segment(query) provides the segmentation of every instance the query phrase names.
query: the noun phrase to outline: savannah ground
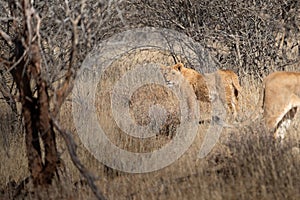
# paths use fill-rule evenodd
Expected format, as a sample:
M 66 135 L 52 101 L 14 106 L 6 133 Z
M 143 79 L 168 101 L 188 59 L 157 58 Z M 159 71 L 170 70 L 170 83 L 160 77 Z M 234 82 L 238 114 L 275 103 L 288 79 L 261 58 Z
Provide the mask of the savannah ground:
M 192 145 L 184 155 L 171 165 L 157 171 L 149 173 L 133 174 L 121 172 L 106 167 L 98 161 L 85 149 L 77 135 L 72 116 L 71 95 L 63 106 L 60 115 L 60 121 L 62 126 L 71 131 L 78 146 L 78 153 L 81 160 L 97 177 L 96 183 L 108 199 L 300 199 L 300 160 L 299 145 L 300 137 L 298 133 L 299 120 L 294 121 L 288 133 L 284 143 L 278 143 L 265 131 L 261 117 L 243 127 L 231 128 L 224 128 L 218 142 L 207 156 L 201 159 L 197 157 L 203 138 L 210 123 L 199 125 L 198 133 Z M 0 174 L 1 180 L 1 199 L 94 199 L 95 197 L 78 171 L 73 165 L 67 153 L 65 144 L 60 137 L 57 138 L 63 163 L 58 172 L 59 176 L 48 190 L 37 190 L 28 184 L 20 192 L 16 197 L 12 196 L 17 192 L 16 184 L 28 176 L 27 165 L 24 142 L 24 134 L 20 131 L 13 134 L 8 132 L 12 130 L 6 123 L 11 114 L 4 101 L 1 105 L 5 110 L 1 114 L 2 141 Z M 106 108 L 98 111 L 104 120 L 100 122 L 108 129 L 107 133 L 113 141 L 118 143 L 123 148 L 136 152 L 152 151 L 162 146 L 173 138 L 163 134 L 144 142 L 138 142 L 128 137 L 121 137 L 122 131 L 118 130 L 109 113 L 109 108 L 99 100 L 99 105 Z M 240 102 L 239 120 L 244 121 L 258 108 L 259 84 L 249 76 L 242 79 L 241 81 L 244 92 Z M 128 65 L 124 61 L 134 64 L 141 62 L 148 62 L 157 59 L 171 62 L 171 57 L 155 52 L 139 52 L 138 59 L 133 59 L 134 55 L 129 55 L 112 65 L 119 68 L 119 72 L 115 72 L 114 76 L 118 76 L 122 69 L 128 69 Z M 101 94 L 99 90 L 99 99 L 101 99 Z M 102 99 L 107 102 L 103 94 Z

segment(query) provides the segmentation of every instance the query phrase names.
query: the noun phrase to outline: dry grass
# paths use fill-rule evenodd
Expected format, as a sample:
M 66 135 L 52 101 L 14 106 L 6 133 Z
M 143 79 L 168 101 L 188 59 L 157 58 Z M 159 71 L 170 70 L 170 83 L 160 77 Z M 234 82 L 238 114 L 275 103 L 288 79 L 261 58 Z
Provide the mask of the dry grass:
M 104 166 L 94 158 L 83 146 L 78 137 L 73 122 L 71 101 L 66 101 L 61 111 L 60 120 L 61 124 L 72 132 L 78 145 L 78 153 L 83 163 L 98 177 L 97 184 L 108 199 L 300 199 L 300 160 L 299 145 L 300 137 L 297 130 L 299 123 L 295 122 L 287 135 L 287 139 L 284 143 L 280 144 L 272 140 L 265 131 L 260 118 L 244 127 L 227 129 L 223 129 L 221 137 L 212 151 L 203 159 L 196 158 L 206 131 L 209 125 L 205 124 L 199 125 L 198 133 L 193 144 L 183 156 L 171 165 L 155 172 L 139 174 L 132 174 L 115 171 Z M 114 83 L 114 78 L 119 77 L 130 69 L 130 65 L 123 65 L 123 59 L 113 64 L 114 70 L 107 72 L 111 75 L 102 84 L 106 84 L 104 92 L 98 91 L 99 106 L 97 106 L 100 118 L 106 120 L 98 122 L 106 129 L 110 139 L 124 149 L 137 152 L 151 151 L 162 146 L 172 138 L 162 134 L 145 141 L 141 141 L 125 135 L 117 126 L 113 120 L 109 108 L 105 103 L 110 102 L 109 95 L 109 89 Z M 48 190 L 42 189 L 33 189 L 31 185 L 27 184 L 22 192 L 16 199 L 95 199 L 91 191 L 71 162 L 62 139 L 58 136 L 58 142 L 64 164 L 59 173 L 60 177 Z M 28 175 L 23 135 L 19 134 L 9 138 L 9 147 L 7 153 L 4 148 L 0 148 L 1 163 L 0 168 L 0 199 L 13 199 L 12 193 L 15 188 L 14 182 L 18 183 Z M 251 77 L 246 77 L 242 82 L 244 94 L 239 115 L 241 120 L 247 119 L 250 113 L 256 109 L 258 105 L 252 102 L 257 102 L 259 86 Z M 143 58 L 152 56 L 138 56 L 139 60 L 131 59 L 133 64 L 146 62 Z M 1 133 L 5 132 L 5 120 L 1 120 Z M 172 59 L 165 54 L 163 58 L 167 63 L 172 63 Z M 156 61 L 157 57 L 153 56 L 152 62 Z M 157 54 L 153 51 L 150 55 Z M 6 106 L 1 105 L 1 110 Z M 146 121 L 148 116 L 144 116 Z

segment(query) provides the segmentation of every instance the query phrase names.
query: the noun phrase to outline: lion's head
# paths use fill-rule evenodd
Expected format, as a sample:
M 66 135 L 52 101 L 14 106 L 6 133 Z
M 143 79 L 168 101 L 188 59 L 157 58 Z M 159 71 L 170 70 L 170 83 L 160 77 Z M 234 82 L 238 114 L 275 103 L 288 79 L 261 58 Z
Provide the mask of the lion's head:
M 198 72 L 192 69 L 184 67 L 185 66 L 181 63 L 177 63 L 176 65 L 166 67 L 162 67 L 163 75 L 166 82 L 169 87 L 170 87 L 181 84 L 185 81 L 187 81 L 193 89 L 196 96 L 198 100 L 205 102 L 210 102 L 208 89 L 204 76 Z
M 173 66 L 162 66 L 161 69 L 164 79 L 168 87 L 172 87 L 180 85 L 184 80 L 185 78 L 181 73 L 179 69 L 184 66 L 180 63 Z

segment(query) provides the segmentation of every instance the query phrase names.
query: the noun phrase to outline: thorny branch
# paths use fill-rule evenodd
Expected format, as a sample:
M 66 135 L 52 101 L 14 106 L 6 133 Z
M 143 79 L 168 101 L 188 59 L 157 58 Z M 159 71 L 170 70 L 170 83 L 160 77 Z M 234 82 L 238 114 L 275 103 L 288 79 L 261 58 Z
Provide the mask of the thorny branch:
M 68 133 L 65 129 L 64 131 L 55 120 L 55 119 L 52 118 L 52 121 L 56 129 L 62 136 L 67 146 L 69 154 L 71 157 L 73 163 L 84 177 L 87 181 L 88 184 L 97 198 L 103 200 L 106 198 L 102 194 L 97 187 L 94 182 L 95 181 L 95 177 L 90 173 L 80 161 L 78 157 L 76 152 L 77 146 L 74 141 L 71 134 L 72 133 Z
M 70 9 L 69 8 L 69 4 L 68 0 L 65 0 L 66 8 L 66 13 L 70 20 L 72 24 L 73 31 L 72 32 L 72 41 L 71 54 L 69 64 L 65 78 L 65 79 L 61 87 L 57 89 L 57 90 L 54 96 L 56 98 L 55 101 L 56 101 L 55 106 L 53 113 L 54 118 L 58 113 L 62 104 L 72 89 L 73 85 L 72 81 L 75 77 L 76 76 L 75 61 L 77 53 L 77 47 L 79 38 L 78 33 L 78 25 L 82 17 L 80 13 L 75 19 L 72 18 Z M 81 12 L 82 14 L 85 6 L 85 1 L 81 1 Z

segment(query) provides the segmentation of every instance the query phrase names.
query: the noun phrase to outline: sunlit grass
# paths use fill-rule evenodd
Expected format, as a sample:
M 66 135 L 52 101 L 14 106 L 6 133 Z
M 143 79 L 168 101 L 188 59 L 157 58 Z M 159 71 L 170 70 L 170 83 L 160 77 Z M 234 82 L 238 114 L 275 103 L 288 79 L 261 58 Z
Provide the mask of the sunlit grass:
M 72 108 L 71 101 L 66 101 L 61 111 L 60 118 L 61 125 L 72 132 L 78 147 L 78 153 L 81 160 L 97 177 L 96 182 L 100 189 L 108 199 L 300 199 L 300 164 L 299 143 L 300 137 L 297 130 L 297 120 L 287 134 L 287 140 L 283 143 L 279 143 L 273 140 L 265 130 L 261 118 L 251 122 L 247 126 L 236 128 L 224 128 L 219 141 L 205 158 L 199 159 L 197 155 L 209 124 L 200 125 L 196 138 L 192 145 L 184 155 L 171 165 L 159 170 L 150 173 L 132 174 L 117 171 L 104 166 L 85 149 L 77 135 L 72 116 Z M 63 164 L 58 173 L 59 177 L 48 190 L 42 189 L 34 190 L 30 183 L 18 194 L 17 199 L 91 199 L 95 198 L 78 171 L 73 165 L 66 150 L 63 140 L 58 136 L 57 141 Z M 23 134 L 8 137 L 7 148 L 1 145 L 0 152 L 1 163 L 0 168 L 0 199 L 13 199 L 12 192 L 16 191 L 13 182 L 19 183 L 29 175 L 27 168 L 27 162 Z M 139 152 L 152 150 L 164 145 L 173 138 L 162 134 L 144 143 L 139 143 L 126 137 L 119 137 L 123 132 L 116 129 L 115 125 L 111 126 L 111 115 L 102 124 L 106 125 L 111 131 L 110 136 L 128 150 Z M 259 109 L 255 103 L 258 99 L 259 85 L 250 79 L 243 81 L 244 95 L 241 104 L 241 110 L 239 114 L 241 120 L 247 119 L 250 110 Z M 109 110 L 104 109 L 100 115 L 106 115 Z M 6 130 L 1 130 L 1 134 L 7 132 Z M 1 120 L 0 124 L 5 124 L 5 121 Z

